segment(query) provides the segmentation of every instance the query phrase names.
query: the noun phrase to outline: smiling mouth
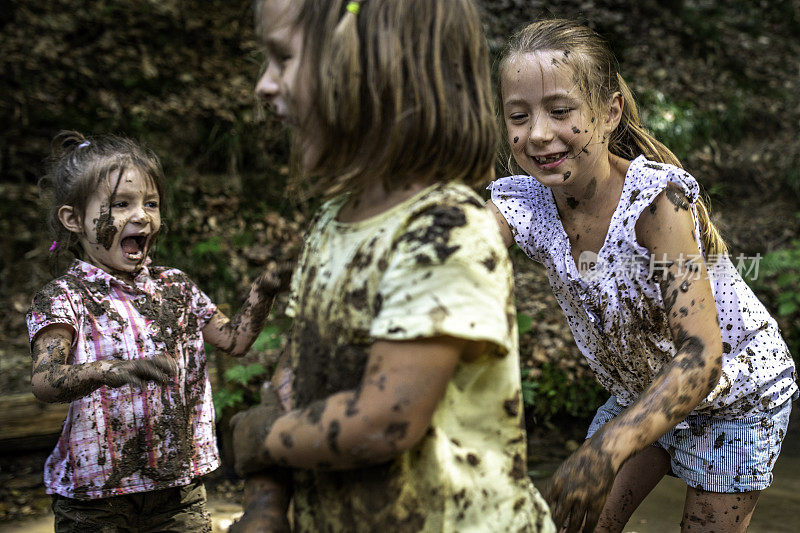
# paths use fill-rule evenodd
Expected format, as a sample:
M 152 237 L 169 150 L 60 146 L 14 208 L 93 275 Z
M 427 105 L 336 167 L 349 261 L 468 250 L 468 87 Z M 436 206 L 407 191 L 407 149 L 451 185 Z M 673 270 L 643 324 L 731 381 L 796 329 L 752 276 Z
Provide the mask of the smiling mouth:
M 143 235 L 139 235 L 135 236 L 129 236 L 122 239 L 121 246 L 124 257 L 132 261 L 140 261 L 144 258 L 144 253 L 147 241 L 147 236 Z
M 532 158 L 537 164 L 542 165 L 547 165 L 558 162 L 567 156 L 568 152 L 562 152 L 557 154 L 545 156 L 532 156 Z

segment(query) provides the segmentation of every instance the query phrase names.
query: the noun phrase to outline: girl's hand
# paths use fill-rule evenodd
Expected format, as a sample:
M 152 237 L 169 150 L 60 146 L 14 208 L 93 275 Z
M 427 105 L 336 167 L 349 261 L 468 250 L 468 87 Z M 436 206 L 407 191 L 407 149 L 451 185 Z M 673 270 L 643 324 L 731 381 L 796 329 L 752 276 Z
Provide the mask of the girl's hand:
M 140 359 L 115 362 L 106 372 L 103 380 L 106 385 L 112 388 L 116 388 L 126 385 L 131 385 L 141 388 L 145 388 L 148 381 L 152 381 L 159 385 L 167 385 L 178 375 L 178 367 L 176 361 L 170 356 L 163 355 L 147 359 Z
M 292 262 L 285 262 L 277 263 L 271 262 L 263 273 L 254 281 L 253 286 L 258 292 L 271 296 L 275 295 L 281 291 L 287 289 L 289 285 L 294 266 Z
M 237 314 L 231 320 L 218 310 L 201 330 L 205 341 L 235 357 L 246 354 L 264 326 L 275 298 L 278 293 L 287 288 L 291 276 L 292 268 L 290 263 L 276 263 L 272 262 L 268 267 L 252 284 L 248 298 Z
M 243 503 L 244 515 L 229 528 L 229 533 L 282 533 L 291 531 L 287 516 L 290 494 L 288 488 L 287 471 L 272 470 L 248 478 L 245 482 Z
M 233 443 L 235 463 L 235 469 L 240 476 L 244 477 L 248 474 L 260 471 L 273 464 L 265 445 L 266 438 L 274 422 L 286 412 L 274 388 L 266 386 L 261 390 L 261 404 L 244 411 L 240 412 L 233 416 L 230 423 L 233 430 Z
M 588 440 L 577 450 L 557 469 L 548 486 L 545 496 L 552 510 L 554 523 L 561 529 L 565 529 L 569 533 L 581 531 L 594 531 L 607 497 L 612 487 L 616 473 L 611 456 L 602 449 L 599 441 L 592 438 Z

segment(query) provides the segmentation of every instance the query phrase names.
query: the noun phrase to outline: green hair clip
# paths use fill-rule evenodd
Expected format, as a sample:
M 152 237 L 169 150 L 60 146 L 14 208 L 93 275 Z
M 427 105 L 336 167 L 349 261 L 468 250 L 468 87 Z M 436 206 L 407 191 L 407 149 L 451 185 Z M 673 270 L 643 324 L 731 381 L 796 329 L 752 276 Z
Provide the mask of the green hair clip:
M 346 10 L 355 15 L 358 15 L 360 8 L 360 2 L 353 0 L 346 5 Z

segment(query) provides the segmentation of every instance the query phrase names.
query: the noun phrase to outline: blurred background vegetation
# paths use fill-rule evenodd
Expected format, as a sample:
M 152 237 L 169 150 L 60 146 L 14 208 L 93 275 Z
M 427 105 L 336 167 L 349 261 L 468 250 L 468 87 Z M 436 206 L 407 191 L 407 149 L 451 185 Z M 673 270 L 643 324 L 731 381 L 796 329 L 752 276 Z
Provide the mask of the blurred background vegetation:
M 262 61 L 254 36 L 250 0 L 5 0 L 0 11 L 0 115 L 4 127 L 0 131 L 0 305 L 7 310 L 0 319 L 0 391 L 27 392 L 29 366 L 24 314 L 34 292 L 52 276 L 36 184 L 52 137 L 61 129 L 76 129 L 84 133 L 112 132 L 132 136 L 154 149 L 162 157 L 169 183 L 167 226 L 155 253 L 155 262 L 185 269 L 224 310 L 234 313 L 244 298 L 251 279 L 271 261 L 294 257 L 314 203 L 299 203 L 283 193 L 288 164 L 286 134 L 255 103 L 252 92 Z M 620 61 L 621 71 L 637 95 L 646 123 L 681 159 L 711 198 L 714 216 L 735 254 L 764 256 L 754 288 L 777 317 L 796 357 L 800 348 L 800 248 L 797 213 L 800 209 L 800 86 L 800 1 L 788 0 L 738 2 L 621 0 L 478 0 L 485 12 L 487 36 L 495 58 L 506 36 L 538 16 L 579 17 L 608 38 Z M 546 427 L 565 418 L 585 419 L 605 397 L 582 362 L 539 268 L 515 254 L 525 398 L 530 422 Z M 222 414 L 256 399 L 258 382 L 269 373 L 290 323 L 282 313 L 286 295 L 282 295 L 274 317 L 250 354 L 242 362 L 216 357 L 215 399 Z

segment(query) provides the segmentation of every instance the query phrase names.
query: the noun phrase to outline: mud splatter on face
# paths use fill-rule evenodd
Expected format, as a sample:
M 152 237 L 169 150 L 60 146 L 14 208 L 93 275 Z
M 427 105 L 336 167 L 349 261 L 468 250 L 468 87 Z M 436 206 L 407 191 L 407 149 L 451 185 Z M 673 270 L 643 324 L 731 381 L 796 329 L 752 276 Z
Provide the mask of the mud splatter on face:
M 571 176 L 571 172 L 569 171 L 568 171 L 563 174 L 563 181 L 566 181 Z
M 118 230 L 114 224 L 115 220 L 111 213 L 111 206 L 113 202 L 124 172 L 125 168 L 123 165 L 119 170 L 114 188 L 109 196 L 107 204 L 103 204 L 100 209 L 100 215 L 95 222 L 95 232 L 99 243 L 108 251 L 113 244 L 114 238 Z
M 572 197 L 567 197 L 566 201 L 569 208 L 574 209 L 579 205 L 579 201 L 576 198 Z
M 518 135 L 517 137 L 516 135 L 513 140 L 514 145 L 515 144 L 518 143 L 519 139 Z
M 571 128 L 573 133 L 576 134 L 576 135 L 581 133 L 581 130 L 575 126 L 571 126 L 573 127 Z
M 118 230 L 117 229 L 114 224 L 115 221 L 108 206 L 102 205 L 100 212 L 100 216 L 96 220 L 95 231 L 99 245 L 100 244 L 107 250 L 109 250 L 113 244 L 114 238 Z

